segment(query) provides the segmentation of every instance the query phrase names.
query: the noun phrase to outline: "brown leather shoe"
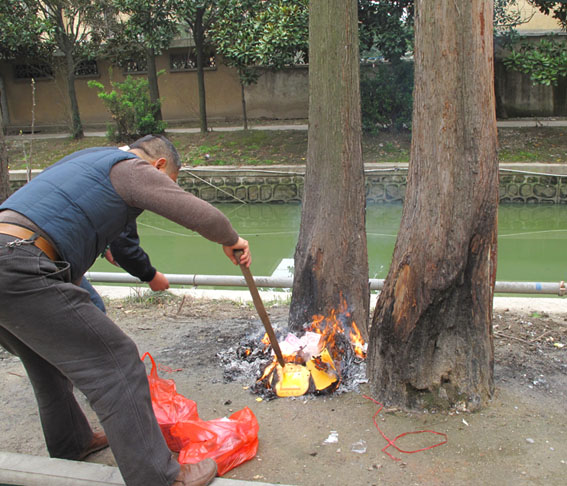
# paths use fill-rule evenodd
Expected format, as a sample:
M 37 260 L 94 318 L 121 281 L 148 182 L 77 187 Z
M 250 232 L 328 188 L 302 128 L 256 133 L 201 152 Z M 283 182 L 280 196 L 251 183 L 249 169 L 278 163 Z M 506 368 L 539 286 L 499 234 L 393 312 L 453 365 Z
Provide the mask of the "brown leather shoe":
M 172 486 L 205 486 L 211 483 L 217 472 L 217 463 L 213 460 L 208 458 L 194 464 L 185 464 L 181 465 L 181 469 L 177 477 Z
M 82 453 L 78 456 L 77 461 L 81 461 L 91 454 L 99 451 L 109 446 L 107 438 L 104 432 L 94 432 L 92 440 Z

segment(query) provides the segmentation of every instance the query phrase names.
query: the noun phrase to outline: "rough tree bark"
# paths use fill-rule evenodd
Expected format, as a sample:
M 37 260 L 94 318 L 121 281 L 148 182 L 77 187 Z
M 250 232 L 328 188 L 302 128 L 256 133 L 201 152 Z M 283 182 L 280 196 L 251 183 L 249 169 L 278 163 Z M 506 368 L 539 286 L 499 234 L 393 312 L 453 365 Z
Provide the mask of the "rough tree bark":
M 75 83 L 75 61 L 72 52 L 70 51 L 65 53 L 65 71 L 67 79 L 67 87 L 70 104 L 72 129 L 72 138 L 79 139 L 84 136 L 83 128 L 80 116 L 78 100 L 77 99 Z
M 241 88 L 241 101 L 243 116 L 243 126 L 244 130 L 248 130 L 248 126 L 247 111 L 246 104 L 245 89 L 245 85 L 241 80 L 240 84 Z
M 315 314 L 327 314 L 333 308 L 338 309 L 342 293 L 349 307 L 353 319 L 364 334 L 367 328 L 369 299 L 367 247 L 365 229 L 365 192 L 361 145 L 357 0 L 310 0 L 310 19 L 309 126 L 307 163 L 300 232 L 295 254 L 295 272 L 290 310 L 290 326 L 297 330 Z
M 446 1 L 416 0 L 415 77 L 412 147 L 406 196 L 400 229 L 389 273 L 374 313 L 370 333 L 368 368 L 372 391 L 379 400 L 406 408 L 466 406 L 472 410 L 484 405 L 493 394 L 492 301 L 495 281 L 498 189 L 497 140 L 493 84 L 492 0 L 458 0 Z
M 64 13 L 64 7 L 61 5 L 53 5 L 45 4 L 40 7 L 44 15 L 55 22 L 55 39 L 58 47 L 64 54 L 63 68 L 67 85 L 67 91 L 70 105 L 71 125 L 72 138 L 79 139 L 84 136 L 83 128 L 80 116 L 75 84 L 75 70 L 76 66 L 75 57 L 75 34 L 72 27 L 68 33 L 67 25 L 69 25 Z
M 159 103 L 159 94 L 158 77 L 156 67 L 156 60 L 155 49 L 150 47 L 146 49 L 147 63 L 148 80 L 150 97 L 151 102 L 156 104 Z M 163 120 L 161 106 L 156 108 L 154 115 L 156 120 Z
M 193 36 L 194 40 L 197 60 L 197 75 L 199 104 L 200 128 L 201 133 L 207 133 L 208 128 L 206 108 L 206 97 L 204 77 L 204 55 L 205 41 L 203 19 L 204 17 L 205 7 L 197 7 L 196 12 L 196 16 L 194 22 Z
M 3 76 L 0 74 L 0 127 L 5 128 L 10 125 L 10 114 L 8 108 L 8 101 L 6 93 L 5 85 Z

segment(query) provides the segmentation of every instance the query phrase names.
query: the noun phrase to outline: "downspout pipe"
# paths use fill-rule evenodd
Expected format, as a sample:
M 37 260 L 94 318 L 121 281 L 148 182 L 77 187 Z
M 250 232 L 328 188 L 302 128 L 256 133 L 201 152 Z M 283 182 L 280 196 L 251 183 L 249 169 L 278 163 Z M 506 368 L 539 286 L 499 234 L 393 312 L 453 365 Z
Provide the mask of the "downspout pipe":
M 502 281 L 495 284 L 495 293 L 542 295 L 555 295 L 564 296 L 567 292 L 566 284 L 562 281 L 558 283 L 548 282 L 510 282 Z M 165 274 L 171 285 L 207 286 L 230 287 L 247 287 L 245 280 L 242 276 L 218 275 L 179 274 Z M 104 283 L 137 284 L 143 283 L 138 279 L 126 273 L 110 272 L 87 272 L 86 276 L 91 282 Z M 257 287 L 290 289 L 293 285 L 293 277 L 280 277 L 258 276 L 254 278 Z M 382 290 L 384 285 L 384 279 L 369 279 L 370 290 Z

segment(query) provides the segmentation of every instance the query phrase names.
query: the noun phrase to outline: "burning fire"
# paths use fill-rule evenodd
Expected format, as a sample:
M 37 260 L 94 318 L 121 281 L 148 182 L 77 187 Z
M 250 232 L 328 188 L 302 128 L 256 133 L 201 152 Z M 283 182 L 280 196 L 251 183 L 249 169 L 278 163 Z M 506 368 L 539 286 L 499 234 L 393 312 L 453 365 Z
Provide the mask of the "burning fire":
M 349 334 L 351 343 L 353 347 L 355 353 L 359 358 L 364 359 L 366 358 L 366 351 L 367 347 L 357 326 L 353 320 L 352 327 Z
M 366 344 L 356 324 L 352 319 L 345 300 L 341 296 L 341 302 L 338 309 L 331 310 L 329 316 L 317 315 L 313 316 L 312 322 L 305 327 L 306 333 L 301 338 L 289 333 L 285 340 L 279 343 L 285 362 L 305 366 L 310 372 L 308 392 L 331 392 L 335 390 L 341 381 L 342 372 L 347 363 L 353 360 L 363 361 L 366 357 Z M 267 365 L 258 381 L 257 385 L 272 389 L 277 382 L 277 375 L 282 373 L 275 357 L 273 361 Z M 267 333 L 261 341 L 269 347 L 269 339 Z

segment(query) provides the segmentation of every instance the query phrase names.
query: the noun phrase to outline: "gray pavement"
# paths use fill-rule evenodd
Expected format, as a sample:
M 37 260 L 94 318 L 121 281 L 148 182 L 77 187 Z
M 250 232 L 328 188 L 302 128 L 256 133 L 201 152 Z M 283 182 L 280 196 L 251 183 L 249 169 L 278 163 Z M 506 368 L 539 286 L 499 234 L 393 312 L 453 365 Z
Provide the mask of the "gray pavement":
M 528 127 L 567 127 L 567 119 L 547 118 L 528 118 L 530 119 L 501 120 L 496 123 L 499 128 Z M 303 131 L 309 129 L 307 124 L 262 124 L 248 127 L 252 130 L 273 130 L 277 131 L 292 130 Z M 19 138 L 32 139 L 59 139 L 71 137 L 69 133 L 46 133 L 40 132 L 34 134 L 10 135 L 5 138 L 10 139 L 15 139 Z M 216 132 L 231 132 L 243 130 L 241 126 L 222 126 L 220 127 L 209 127 L 209 131 Z M 168 128 L 165 133 L 200 133 L 200 128 Z M 90 137 L 106 137 L 106 131 L 90 130 L 85 130 L 85 136 Z
M 118 468 L 96 463 L 72 461 L 4 452 L 0 452 L 0 485 L 39 486 L 123 486 L 124 484 Z M 526 313 L 541 312 L 566 315 L 567 311 L 567 300 L 559 298 L 498 297 L 494 299 L 494 313 L 513 311 Z M 195 298 L 228 299 L 247 301 L 251 299 L 248 291 L 211 290 L 197 289 L 173 289 L 175 294 L 189 294 Z M 135 292 L 139 292 L 140 286 L 96 286 L 99 293 L 108 298 L 124 298 Z M 216 478 L 211 486 L 272 486 L 270 483 Z M 262 292 L 262 297 L 265 301 L 280 299 L 285 300 L 288 296 L 288 292 Z M 373 295 L 372 306 L 377 296 Z
M 12 453 L 0 452 L 0 486 L 8 485 L 31 486 L 124 486 L 124 482 L 118 468 L 96 463 L 82 462 Z M 270 486 L 270 483 L 226 479 L 217 477 L 211 482 L 212 486 Z
M 48 133 L 40 132 L 32 135 L 28 133 L 20 135 L 8 135 L 6 138 L 10 140 L 21 138 L 28 139 L 62 139 L 70 137 L 70 133 L 63 132 L 59 133 Z M 266 125 L 250 126 L 249 130 L 270 130 L 279 131 L 290 130 L 305 131 L 309 127 L 305 124 L 292 124 L 288 125 Z M 228 126 L 226 127 L 209 127 L 209 132 L 229 132 L 242 131 L 244 127 L 238 126 Z M 200 133 L 200 128 L 168 128 L 165 133 L 172 133 L 170 134 L 181 133 Z M 87 137 L 106 137 L 106 131 L 85 130 L 84 135 Z

